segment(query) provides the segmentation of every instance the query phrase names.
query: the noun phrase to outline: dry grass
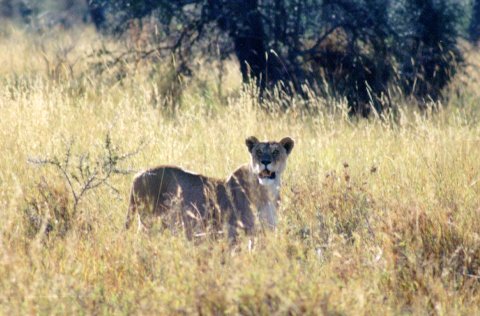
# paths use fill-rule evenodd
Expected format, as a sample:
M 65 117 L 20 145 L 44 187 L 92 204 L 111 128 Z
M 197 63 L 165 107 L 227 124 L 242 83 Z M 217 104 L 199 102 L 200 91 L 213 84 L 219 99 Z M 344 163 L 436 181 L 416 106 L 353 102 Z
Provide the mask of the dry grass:
M 480 127 L 478 121 L 478 74 L 474 67 L 454 84 L 449 103 L 418 113 L 404 101 L 399 101 L 400 114 L 393 118 L 359 120 L 346 116 L 344 103 L 316 99 L 311 102 L 315 115 L 307 115 L 301 104 L 287 112 L 259 110 L 251 91 L 240 89 L 235 72 L 223 80 L 224 95 L 219 97 L 217 78 L 209 72 L 202 72 L 205 77 L 182 81 L 183 98 L 176 113 L 164 114 L 161 99 L 164 82 L 162 68 L 142 64 L 134 73 L 132 65 L 125 65 L 128 72 L 122 82 L 115 82 L 113 69 L 100 75 L 90 70 L 87 56 L 100 41 L 90 32 L 33 39 L 14 29 L 8 29 L 0 42 L 1 60 L 6 61 L 0 70 L 0 167 L 0 314 L 328 314 L 465 314 L 480 314 Z M 131 176 L 115 175 L 110 181 L 120 194 L 105 186 L 91 191 L 79 202 L 77 215 L 70 217 L 72 198 L 64 179 L 55 168 L 28 164 L 29 157 L 65 157 L 65 143 L 73 139 L 72 160 L 89 152 L 87 162 L 93 165 L 103 157 L 105 136 L 108 132 L 119 151 L 132 151 L 143 139 L 148 142 L 143 151 L 122 164 L 122 168 L 137 170 L 156 164 L 176 164 L 212 176 L 223 177 L 248 158 L 244 140 L 249 135 L 277 139 L 289 134 L 297 141 L 285 176 L 279 229 L 274 233 L 259 236 L 254 252 L 230 251 L 226 241 L 206 241 L 195 245 L 173 231 L 149 235 L 122 231 Z M 75 42 L 74 48 L 59 61 L 60 50 Z M 280 99 L 271 102 L 270 110 L 281 103 Z M 39 222 L 28 216 L 33 209 Z

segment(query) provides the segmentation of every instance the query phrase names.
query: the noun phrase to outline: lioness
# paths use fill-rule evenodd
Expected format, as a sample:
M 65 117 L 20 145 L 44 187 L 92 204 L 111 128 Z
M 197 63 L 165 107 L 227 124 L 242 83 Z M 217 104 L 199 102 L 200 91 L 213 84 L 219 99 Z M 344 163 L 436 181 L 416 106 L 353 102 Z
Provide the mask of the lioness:
M 137 213 L 139 228 L 148 228 L 150 214 L 165 215 L 177 208 L 186 231 L 187 237 L 191 240 L 194 227 L 200 224 L 204 227 L 213 227 L 216 231 L 220 230 L 224 222 L 228 222 L 228 235 L 230 239 L 236 239 L 238 227 L 250 235 L 255 231 L 255 220 L 257 216 L 262 225 L 274 229 L 277 223 L 277 215 L 276 210 L 280 199 L 279 192 L 282 174 L 286 167 L 287 158 L 294 146 L 294 141 L 287 136 L 279 142 L 270 141 L 262 142 L 253 136 L 246 139 L 246 145 L 251 157 L 250 163 L 241 166 L 230 175 L 226 181 L 207 177 L 186 171 L 178 167 L 172 166 L 162 166 L 150 169 L 140 173 L 135 177 L 131 188 L 130 201 L 126 222 L 126 228 L 130 227 Z

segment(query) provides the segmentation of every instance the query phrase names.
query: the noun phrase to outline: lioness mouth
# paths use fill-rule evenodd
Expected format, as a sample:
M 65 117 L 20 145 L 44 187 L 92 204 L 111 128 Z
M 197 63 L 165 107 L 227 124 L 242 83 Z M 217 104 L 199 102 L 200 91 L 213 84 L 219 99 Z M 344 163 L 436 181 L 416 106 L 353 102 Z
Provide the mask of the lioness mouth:
M 259 178 L 266 179 L 275 179 L 276 175 L 276 173 L 268 170 L 266 168 L 259 173 Z

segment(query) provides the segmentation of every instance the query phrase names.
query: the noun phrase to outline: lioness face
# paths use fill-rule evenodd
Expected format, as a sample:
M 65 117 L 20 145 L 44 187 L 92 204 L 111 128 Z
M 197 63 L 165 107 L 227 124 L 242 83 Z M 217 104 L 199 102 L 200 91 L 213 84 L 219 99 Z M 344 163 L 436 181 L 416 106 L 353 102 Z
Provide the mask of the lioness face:
M 288 156 L 291 152 L 294 146 L 294 141 L 289 137 L 285 137 L 279 142 L 270 141 L 268 142 L 260 142 L 256 137 L 252 136 L 246 139 L 246 144 L 251 156 L 251 164 L 253 172 L 257 175 L 260 184 L 265 185 L 270 184 L 278 178 L 285 169 Z

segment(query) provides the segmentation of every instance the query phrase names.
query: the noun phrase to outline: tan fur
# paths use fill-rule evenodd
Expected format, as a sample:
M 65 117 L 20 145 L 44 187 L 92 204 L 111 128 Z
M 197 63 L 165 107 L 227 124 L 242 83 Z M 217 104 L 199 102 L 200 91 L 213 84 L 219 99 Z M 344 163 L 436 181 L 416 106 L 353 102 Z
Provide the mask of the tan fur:
M 281 176 L 286 166 L 286 162 L 294 144 L 293 140 L 287 137 L 278 142 L 259 142 L 254 136 L 245 140 L 251 157 L 250 163 L 241 166 L 230 175 L 226 181 L 207 177 L 187 171 L 175 166 L 162 166 L 150 169 L 140 173 L 134 178 L 131 190 L 129 208 L 127 213 L 126 228 L 130 227 L 136 215 L 139 221 L 139 228 L 150 228 L 152 215 L 166 216 L 178 210 L 178 219 L 184 225 L 188 239 L 193 238 L 193 233 L 199 228 L 212 228 L 215 232 L 220 231 L 224 223 L 228 223 L 228 234 L 233 240 L 236 236 L 238 227 L 242 229 L 248 234 L 253 234 L 255 230 L 255 223 L 257 218 L 262 225 L 274 229 L 277 221 L 276 209 L 280 200 L 279 191 L 281 183 Z

